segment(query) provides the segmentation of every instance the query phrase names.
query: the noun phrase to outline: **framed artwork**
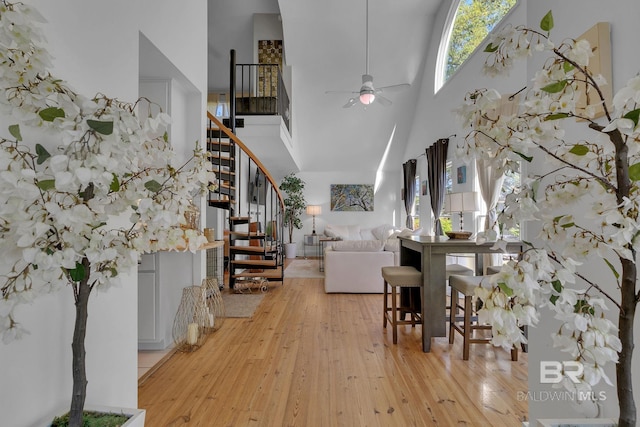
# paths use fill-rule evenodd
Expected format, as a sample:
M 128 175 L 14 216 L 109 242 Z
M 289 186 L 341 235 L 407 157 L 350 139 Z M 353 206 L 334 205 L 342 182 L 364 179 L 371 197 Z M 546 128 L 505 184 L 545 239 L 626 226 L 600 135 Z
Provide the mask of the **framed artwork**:
M 602 75 L 608 84 L 600 86 L 607 105 L 611 105 L 612 99 L 612 66 L 610 30 L 610 24 L 607 22 L 599 22 L 576 39 L 583 39 L 589 42 L 593 53 L 593 57 L 589 59 L 588 69 L 594 75 Z M 576 105 L 577 112 L 582 112 L 589 106 L 595 103 L 599 103 L 599 96 L 590 85 L 585 84 Z M 600 106 L 596 106 L 594 118 L 598 118 L 604 116 L 604 109 Z
M 421 183 L 421 192 L 422 196 L 424 196 L 428 195 L 428 185 L 427 180 L 423 180 Z
M 331 211 L 374 211 L 374 198 L 373 185 L 359 184 L 331 184 L 330 189 L 330 207 Z
M 464 165 L 457 168 L 457 183 L 459 184 L 466 183 L 466 165 L 465 167 Z

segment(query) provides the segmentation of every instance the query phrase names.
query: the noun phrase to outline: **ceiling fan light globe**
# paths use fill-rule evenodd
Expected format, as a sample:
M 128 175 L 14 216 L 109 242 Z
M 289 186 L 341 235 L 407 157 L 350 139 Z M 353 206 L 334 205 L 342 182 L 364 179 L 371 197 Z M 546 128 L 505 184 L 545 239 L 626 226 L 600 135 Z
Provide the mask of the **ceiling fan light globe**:
M 372 92 L 362 92 L 359 98 L 361 103 L 365 105 L 369 105 L 373 103 L 375 99 L 375 94 Z

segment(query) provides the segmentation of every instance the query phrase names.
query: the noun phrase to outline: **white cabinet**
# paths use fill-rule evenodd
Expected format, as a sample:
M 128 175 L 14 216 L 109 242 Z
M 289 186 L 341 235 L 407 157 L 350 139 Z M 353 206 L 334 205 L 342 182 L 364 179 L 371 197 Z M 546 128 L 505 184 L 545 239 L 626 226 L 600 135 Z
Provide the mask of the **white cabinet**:
M 143 254 L 138 269 L 138 333 L 139 349 L 147 350 L 164 348 L 164 344 L 159 334 L 160 327 L 159 308 L 160 303 L 159 284 L 158 276 L 156 270 L 158 258 L 158 254 Z

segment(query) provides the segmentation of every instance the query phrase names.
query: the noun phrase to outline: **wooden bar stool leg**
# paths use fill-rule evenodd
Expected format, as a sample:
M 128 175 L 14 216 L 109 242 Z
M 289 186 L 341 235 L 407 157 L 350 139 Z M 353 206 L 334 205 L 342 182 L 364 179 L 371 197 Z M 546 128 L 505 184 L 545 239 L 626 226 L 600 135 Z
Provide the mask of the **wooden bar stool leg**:
M 458 294 L 457 290 L 451 288 L 450 300 L 449 315 L 449 344 L 453 344 L 455 336 L 455 330 L 454 328 L 458 310 L 457 307 Z
M 388 284 L 386 280 L 384 282 L 384 297 L 383 318 L 383 328 L 386 328 L 387 324 L 388 308 Z
M 393 318 L 392 316 L 393 322 L 392 321 L 393 330 L 393 343 L 397 345 L 397 328 L 398 316 L 397 301 L 396 286 L 392 286 L 392 312 Z
M 464 339 L 463 344 L 463 360 L 468 360 L 469 358 L 470 343 L 471 335 L 471 319 L 472 301 L 472 297 L 468 296 L 465 296 L 464 301 L 464 316 L 463 335 Z

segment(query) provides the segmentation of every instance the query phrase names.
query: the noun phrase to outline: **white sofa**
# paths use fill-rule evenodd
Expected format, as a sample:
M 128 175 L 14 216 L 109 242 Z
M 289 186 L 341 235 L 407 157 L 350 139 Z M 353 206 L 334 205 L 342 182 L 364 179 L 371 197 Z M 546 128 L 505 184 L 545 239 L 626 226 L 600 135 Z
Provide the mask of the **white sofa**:
M 357 225 L 341 226 L 327 225 L 324 232 L 327 236 L 341 239 L 341 240 L 327 245 L 324 255 L 325 293 L 382 293 L 384 284 L 381 274 L 381 267 L 399 265 L 399 241 L 396 236 L 403 234 L 419 234 L 421 230 L 399 230 L 388 224 L 373 228 L 361 228 Z

